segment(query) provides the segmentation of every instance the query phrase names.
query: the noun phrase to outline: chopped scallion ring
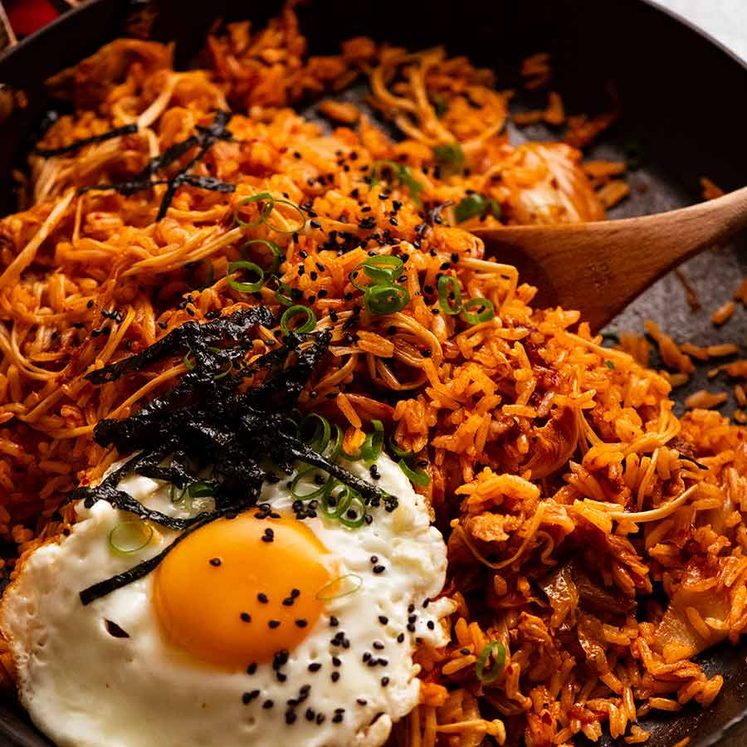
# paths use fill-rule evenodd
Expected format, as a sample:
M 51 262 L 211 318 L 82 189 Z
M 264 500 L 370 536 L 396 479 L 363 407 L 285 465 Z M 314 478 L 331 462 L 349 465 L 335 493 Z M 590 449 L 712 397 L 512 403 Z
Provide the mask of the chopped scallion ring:
M 285 334 L 292 332 L 304 334 L 310 332 L 315 328 L 317 321 L 315 314 L 311 309 L 302 305 L 294 305 L 287 309 L 281 317 L 280 326 Z M 305 317 L 305 320 L 300 322 L 293 322 L 297 325 L 291 328 L 291 323 L 297 317 Z
M 390 449 L 395 456 L 402 459 L 408 459 L 413 457 L 416 455 L 415 452 L 408 451 L 400 448 L 395 441 L 393 437 L 390 437 L 388 443 Z
M 423 470 L 418 470 L 410 468 L 403 458 L 399 460 L 398 465 L 407 478 L 414 484 L 420 487 L 427 487 L 430 483 L 430 476 Z
M 290 490 L 291 495 L 295 500 L 308 501 L 316 499 L 323 499 L 334 486 L 335 482 L 333 478 L 329 477 L 324 478 L 322 472 L 317 468 L 313 467 L 309 467 L 298 472 L 291 483 Z M 314 483 L 316 487 L 304 484 L 305 479 L 314 476 Z M 301 492 L 298 488 L 313 487 L 311 491 Z M 321 485 L 316 481 L 321 479 Z
M 476 662 L 475 667 L 476 677 L 484 684 L 490 684 L 497 680 L 503 670 L 505 662 L 506 651 L 504 646 L 501 642 L 493 640 L 486 644 L 482 650 Z M 494 662 L 492 668 L 486 672 L 486 667 L 488 660 L 492 655 Z
M 406 288 L 399 286 L 389 285 L 391 286 L 375 285 L 367 288 L 364 294 L 364 304 L 369 313 L 376 315 L 384 315 L 398 312 L 405 308 L 410 301 L 410 294 Z
M 264 271 L 256 264 L 247 260 L 238 260 L 228 263 L 227 275 L 229 279 L 228 283 L 231 288 L 239 292 L 246 293 L 253 293 L 259 291 L 264 283 Z M 257 280 L 250 282 L 246 282 L 234 280 L 231 275 L 239 270 L 243 270 L 256 276 Z
M 339 522 L 346 527 L 352 529 L 361 527 L 365 523 L 367 511 L 365 504 L 359 496 L 355 495 L 342 513 L 338 517 Z
M 243 228 L 250 228 L 260 226 L 266 222 L 274 207 L 275 200 L 269 192 L 264 192 L 246 197 L 239 201 L 234 215 L 236 223 Z M 244 221 L 239 216 L 239 208 L 247 204 L 261 203 L 259 208 L 260 212 L 260 216 L 258 220 L 254 221 Z
M 457 315 L 462 309 L 462 302 L 460 286 L 457 278 L 451 275 L 442 275 L 438 280 L 438 290 L 439 304 L 442 311 L 448 315 Z
M 381 421 L 374 419 L 371 422 L 374 427 L 373 433 L 367 434 L 366 438 L 360 449 L 360 453 L 363 461 L 370 464 L 376 461 L 381 454 L 384 442 L 384 428 Z
M 273 274 L 277 272 L 284 257 L 283 253 L 279 245 L 271 241 L 263 239 L 253 239 L 248 241 L 244 244 L 244 248 L 257 244 L 266 247 L 270 252 L 272 256 L 271 264 L 266 271 L 269 274 Z
M 297 214 L 298 225 L 293 225 L 289 228 L 284 228 L 270 222 L 269 216 L 272 212 L 272 209 L 264 221 L 268 228 L 278 233 L 291 234 L 301 231 L 305 227 L 306 221 L 305 215 L 298 205 L 286 199 L 274 199 L 273 204 L 273 209 L 277 209 L 277 205 L 286 205 L 292 208 Z
M 355 593 L 362 587 L 363 583 L 362 577 L 354 573 L 348 573 L 334 579 L 317 591 L 315 598 L 321 601 L 328 601 Z
M 124 521 L 116 525 L 109 534 L 108 540 L 110 548 L 114 551 L 121 554 L 132 554 L 142 549 L 148 545 L 153 537 L 154 531 L 151 526 L 139 520 L 132 520 L 130 521 Z
M 328 420 L 322 416 L 316 413 L 311 413 L 302 420 L 298 427 L 298 432 L 299 438 L 307 443 L 311 448 L 320 453 L 324 452 L 331 438 L 331 433 L 332 429 Z M 313 428 L 309 434 L 309 427 Z
M 293 299 L 290 294 L 290 287 L 286 283 L 280 282 L 279 287 L 275 292 L 275 298 L 281 305 L 288 306 L 293 306 Z
M 463 317 L 468 323 L 473 325 L 491 320 L 495 317 L 494 307 L 491 301 L 485 298 L 473 298 L 464 303 L 463 308 Z

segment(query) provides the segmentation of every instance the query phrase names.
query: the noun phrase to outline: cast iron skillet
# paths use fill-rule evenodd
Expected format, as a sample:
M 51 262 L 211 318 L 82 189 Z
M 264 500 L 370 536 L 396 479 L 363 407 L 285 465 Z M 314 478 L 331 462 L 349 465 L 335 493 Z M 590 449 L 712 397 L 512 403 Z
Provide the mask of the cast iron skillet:
M 592 152 L 599 157 L 630 156 L 634 147 L 640 166 L 630 175 L 633 196 L 612 212 L 612 217 L 653 213 L 699 200 L 699 178 L 706 175 L 727 190 L 747 184 L 747 67 L 706 36 L 672 16 L 640 0 L 398 0 L 317 0 L 300 14 L 314 53 L 335 52 L 340 40 L 360 33 L 415 49 L 446 43 L 450 53 L 465 54 L 478 64 L 496 68 L 503 88 L 514 85 L 518 60 L 536 51 L 551 51 L 556 61 L 555 87 L 562 92 L 570 111 L 593 112 L 610 108 L 609 85 L 614 83 L 623 105 L 623 119 Z M 20 165 L 43 112 L 49 107 L 41 84 L 49 75 L 73 63 L 131 27 L 133 11 L 142 16 L 156 9 L 152 38 L 177 42 L 177 61 L 183 65 L 193 57 L 213 20 L 249 17 L 259 24 L 278 11 L 279 2 L 226 0 L 187 4 L 174 0 L 147 3 L 130 0 L 92 0 L 0 57 L 0 83 L 25 92 L 29 105 L 17 108 L 0 127 L 0 215 L 13 210 L 11 168 Z M 703 313 L 690 312 L 680 283 L 669 275 L 628 308 L 611 326 L 639 330 L 643 318 L 654 318 L 679 339 L 703 343 L 746 340 L 747 315 L 742 308 L 721 332 L 712 328 L 708 315 L 732 294 L 747 268 L 747 257 L 735 246 L 707 252 L 684 267 L 702 302 Z M 725 675 L 724 691 L 711 709 L 687 708 L 675 717 L 652 718 L 643 725 L 652 729 L 651 746 L 670 747 L 689 735 L 691 747 L 736 747 L 747 743 L 747 642 L 735 647 L 723 646 L 701 657 L 707 671 Z M 11 701 L 0 702 L 0 744 L 27 747 L 48 745 Z M 516 139 L 558 136 L 539 127 L 512 133 Z M 691 388 L 702 386 L 705 380 L 702 371 Z

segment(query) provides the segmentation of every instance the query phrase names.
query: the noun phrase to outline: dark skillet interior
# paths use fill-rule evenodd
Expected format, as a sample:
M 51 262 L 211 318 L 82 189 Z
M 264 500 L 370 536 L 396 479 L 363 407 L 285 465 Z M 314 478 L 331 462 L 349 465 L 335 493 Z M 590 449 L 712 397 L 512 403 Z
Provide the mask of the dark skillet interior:
M 555 84 L 571 112 L 595 112 L 610 108 L 609 83 L 616 85 L 625 112 L 621 121 L 592 151 L 593 156 L 620 158 L 636 148 L 640 166 L 628 176 L 634 194 L 611 213 L 613 217 L 654 213 L 700 200 L 699 178 L 706 175 L 727 190 L 747 184 L 747 68 L 708 39 L 659 10 L 637 0 L 474 0 L 470 3 L 446 0 L 318 0 L 300 14 L 314 53 L 335 52 L 341 39 L 361 33 L 416 49 L 445 43 L 452 54 L 465 54 L 478 64 L 498 69 L 501 88 L 515 86 L 517 62 L 530 53 L 550 51 L 556 60 Z M 0 215 L 13 210 L 11 167 L 21 164 L 30 144 L 29 137 L 47 106 L 41 83 L 49 75 L 87 55 L 122 32 L 135 4 L 125 0 L 92 0 L 0 59 L 0 82 L 26 90 L 30 105 L 0 126 Z M 703 312 L 691 313 L 679 282 L 670 274 L 629 307 L 611 327 L 640 330 L 643 318 L 653 318 L 680 341 L 688 339 L 700 344 L 746 340 L 747 314 L 742 307 L 721 331 L 710 325 L 709 314 L 732 294 L 747 269 L 744 243 L 708 251 L 684 267 L 703 304 Z M 650 745 L 670 747 L 689 735 L 691 747 L 719 744 L 728 747 L 747 744 L 747 723 L 740 720 L 747 707 L 747 644 L 720 647 L 702 657 L 708 673 L 722 672 L 726 681 L 721 695 L 710 710 L 686 709 L 675 718 L 658 718 L 642 725 L 653 730 Z M 176 0 L 161 0 L 152 36 L 164 40 L 176 40 L 179 63 L 192 59 L 213 19 L 251 17 L 258 24 L 277 11 L 279 4 L 221 0 L 187 5 Z M 34 731 L 12 703 L 0 703 L 0 744 L 40 747 L 49 744 Z M 556 138 L 558 134 L 539 127 L 512 133 L 517 138 Z M 690 389 L 706 383 L 702 371 Z M 688 391 L 676 390 L 680 401 Z

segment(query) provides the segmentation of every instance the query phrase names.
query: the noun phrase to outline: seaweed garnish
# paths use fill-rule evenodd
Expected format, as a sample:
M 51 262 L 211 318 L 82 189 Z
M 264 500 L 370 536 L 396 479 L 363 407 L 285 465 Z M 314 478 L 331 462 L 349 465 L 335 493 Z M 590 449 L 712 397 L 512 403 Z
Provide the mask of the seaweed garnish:
M 232 116 L 230 112 L 218 110 L 213 121 L 209 126 L 196 125 L 197 133 L 173 145 L 157 157 L 151 158 L 143 170 L 130 179 L 119 182 L 95 184 L 79 188 L 79 194 L 94 191 L 116 191 L 125 196 L 130 196 L 136 192 L 149 189 L 160 184 L 166 184 L 167 188 L 159 206 L 156 218 L 157 223 L 165 216 L 178 188 L 183 185 L 188 185 L 196 188 L 225 193 L 235 192 L 236 185 L 213 177 L 191 173 L 192 169 L 199 163 L 218 140 L 231 141 L 233 137 L 227 126 Z M 179 160 L 196 147 L 198 152 L 175 174 L 167 178 L 157 179 L 152 178 Z M 89 138 L 76 142 L 74 150 L 97 140 Z M 100 140 L 122 134 L 123 127 L 111 131 L 116 135 L 94 136 Z M 137 125 L 127 125 L 129 133 L 137 131 Z M 43 152 L 36 150 L 44 155 L 58 155 L 56 152 Z M 66 146 L 65 152 L 73 146 Z
M 194 363 L 173 387 L 125 419 L 104 419 L 95 426 L 94 439 L 102 446 L 115 446 L 120 452 L 137 454 L 94 487 L 81 487 L 72 494 L 90 508 L 99 499 L 161 526 L 184 532 L 156 557 L 80 592 L 84 605 L 147 574 L 187 534 L 219 517 L 235 515 L 257 505 L 264 481 L 276 480 L 278 470 L 290 475 L 299 461 L 320 469 L 359 494 L 365 506 L 395 510 L 397 500 L 310 447 L 297 437 L 298 399 L 328 349 L 331 337 L 328 331 L 286 335 L 275 349 L 247 363 L 255 341 L 254 329 L 273 326 L 274 318 L 267 306 L 247 307 L 204 323 L 186 322 L 143 351 L 88 374 L 87 379 L 98 386 L 135 374 L 165 358 L 189 355 Z M 213 499 L 213 507 L 190 518 L 176 519 L 148 508 L 117 487 L 121 480 L 132 473 L 167 481 L 182 491 L 196 488 Z M 293 506 L 298 518 L 310 517 L 308 504 Z
M 88 145 L 103 142 L 118 137 L 136 133 L 138 128 L 136 123 L 131 123 L 126 125 L 114 128 L 106 132 L 76 140 L 69 144 L 58 148 L 49 149 L 36 147 L 33 151 L 38 155 L 47 158 L 73 153 Z

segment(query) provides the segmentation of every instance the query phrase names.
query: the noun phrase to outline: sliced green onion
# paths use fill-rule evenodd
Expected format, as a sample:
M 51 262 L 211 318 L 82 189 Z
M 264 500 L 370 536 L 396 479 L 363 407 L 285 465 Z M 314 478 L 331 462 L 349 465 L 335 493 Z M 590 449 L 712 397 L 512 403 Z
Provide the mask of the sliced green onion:
M 118 553 L 125 554 L 132 554 L 146 547 L 150 542 L 154 534 L 153 528 L 149 525 L 139 520 L 132 520 L 119 523 L 110 532 L 108 538 L 109 545 L 112 550 Z
M 415 452 L 408 451 L 403 449 L 398 446 L 393 437 L 390 437 L 388 441 L 389 447 L 393 454 L 398 458 L 407 459 L 411 458 L 415 456 Z
M 187 495 L 191 498 L 212 497 L 215 492 L 213 486 L 204 482 L 195 482 L 187 487 Z
M 376 461 L 381 454 L 384 442 L 384 428 L 381 421 L 375 419 L 371 421 L 375 430 L 371 433 L 367 434 L 366 438 L 360 449 L 360 454 L 365 463 L 372 463 Z
M 227 272 L 229 286 L 236 291 L 244 293 L 253 293 L 258 291 L 264 285 L 264 271 L 256 264 L 247 260 L 238 260 L 229 263 Z M 239 270 L 244 270 L 257 276 L 257 280 L 252 282 L 243 282 L 234 280 L 231 275 Z
M 611 360 L 606 360 L 605 363 L 608 369 L 613 370 L 616 368 L 615 363 Z
M 348 573 L 334 579 L 317 591 L 315 598 L 321 601 L 328 601 L 355 593 L 362 587 L 363 583 L 362 577 L 354 573 Z
M 364 273 L 376 283 L 393 283 L 402 270 L 404 264 L 402 260 L 398 257 L 387 255 L 378 255 L 376 256 L 367 258 L 360 267 L 363 269 Z
M 370 176 L 372 186 L 380 181 L 380 173 L 383 168 L 388 168 L 399 182 L 409 190 L 414 203 L 419 207 L 423 204 L 420 195 L 425 186 L 415 179 L 409 167 L 392 161 L 374 161 Z
M 367 310 L 374 315 L 382 315 L 394 313 L 400 311 L 406 307 L 410 300 L 410 294 L 406 288 L 399 286 L 393 286 L 374 285 L 366 289 L 363 300 Z
M 454 142 L 435 146 L 433 150 L 437 162 L 446 172 L 458 174 L 462 172 L 464 167 L 465 159 L 463 151 L 460 144 L 454 140 Z
M 410 468 L 404 459 L 400 459 L 398 465 L 407 478 L 414 484 L 420 487 L 427 487 L 430 483 L 430 476 L 424 470 L 414 469 Z
M 333 459 L 339 456 L 342 452 L 342 446 L 344 438 L 344 433 L 342 429 L 339 425 L 335 424 L 334 426 L 335 434 L 334 440 L 331 440 L 331 448 L 328 448 L 325 456 L 330 459 Z
M 494 307 L 491 301 L 485 298 L 473 298 L 464 303 L 463 308 L 463 316 L 465 320 L 472 325 L 488 321 L 494 318 L 495 314 Z
M 281 329 L 287 334 L 291 332 L 302 333 L 306 333 L 310 332 L 315 328 L 317 321 L 315 314 L 311 309 L 302 305 L 294 305 L 289 308 L 283 313 L 280 323 Z M 304 317 L 306 319 L 292 329 L 291 330 L 290 324 L 295 317 Z
M 328 518 L 337 519 L 346 511 L 351 504 L 353 499 L 357 494 L 348 486 L 339 483 L 333 486 L 334 487 L 321 497 L 320 509 Z
M 217 374 L 213 376 L 213 379 L 217 381 L 222 379 L 229 375 L 233 371 L 234 367 L 233 361 L 229 361 L 225 369 L 226 370 L 221 371 Z
M 183 360 L 183 365 L 190 371 L 194 369 L 196 365 L 196 361 L 194 355 L 191 350 L 184 355 Z
M 273 274 L 277 272 L 284 257 L 283 253 L 279 245 L 271 241 L 263 239 L 252 239 L 244 244 L 244 248 L 257 244 L 264 246 L 269 250 L 272 256 L 272 260 L 270 266 L 267 270 L 268 274 Z
M 243 228 L 249 228 L 256 227 L 265 223 L 273 210 L 275 201 L 272 195 L 268 192 L 263 192 L 244 198 L 239 201 L 234 215 L 236 223 Z M 256 202 L 265 203 L 260 208 L 260 218 L 256 221 L 244 221 L 239 217 L 238 210 L 242 206 Z
M 330 441 L 331 435 L 331 426 L 328 420 L 319 414 L 311 413 L 302 420 L 298 427 L 298 436 L 316 451 L 320 453 L 324 451 Z M 313 430 L 309 435 L 308 430 L 309 426 L 313 426 Z
M 279 204 L 289 205 L 297 214 L 299 218 L 299 224 L 288 229 L 286 228 L 282 228 L 272 223 L 267 219 L 264 221 L 267 226 L 274 231 L 279 233 L 290 234 L 301 231 L 305 227 L 306 221 L 305 215 L 299 206 L 291 201 L 286 199 L 273 199 L 273 209 Z M 268 219 L 272 211 L 271 209 Z
M 437 117 L 439 118 L 443 116 L 446 112 L 448 108 L 448 104 L 444 96 L 437 94 L 430 97 Z
M 298 472 L 291 483 L 290 490 L 291 495 L 295 500 L 308 501 L 315 499 L 322 499 L 334 487 L 334 478 L 328 477 L 319 485 L 309 492 L 299 492 L 299 487 L 304 479 L 312 475 L 318 475 L 322 476 L 324 474 L 317 468 L 313 467 L 309 467 Z
M 499 203 L 495 200 L 479 194 L 470 194 L 465 197 L 459 202 L 455 208 L 455 218 L 458 224 L 475 217 L 481 217 L 489 214 L 498 219 L 501 217 L 501 208 Z
M 438 280 L 437 284 L 440 308 L 446 315 L 456 315 L 462 310 L 462 302 L 460 286 L 457 278 L 451 275 L 442 275 Z
M 285 282 L 280 282 L 279 287 L 275 292 L 275 297 L 278 302 L 282 305 L 287 306 L 292 306 L 294 302 L 290 294 L 290 288 Z
M 367 510 L 364 501 L 357 495 L 355 495 L 342 513 L 338 517 L 339 522 L 344 526 L 351 529 L 358 528 L 364 525 L 367 513 Z
M 505 662 L 506 651 L 504 645 L 498 641 L 492 640 L 482 650 L 475 664 L 475 669 L 476 677 L 484 684 L 490 684 L 497 680 L 503 669 Z M 492 654 L 494 661 L 492 668 L 486 672 L 486 666 Z

